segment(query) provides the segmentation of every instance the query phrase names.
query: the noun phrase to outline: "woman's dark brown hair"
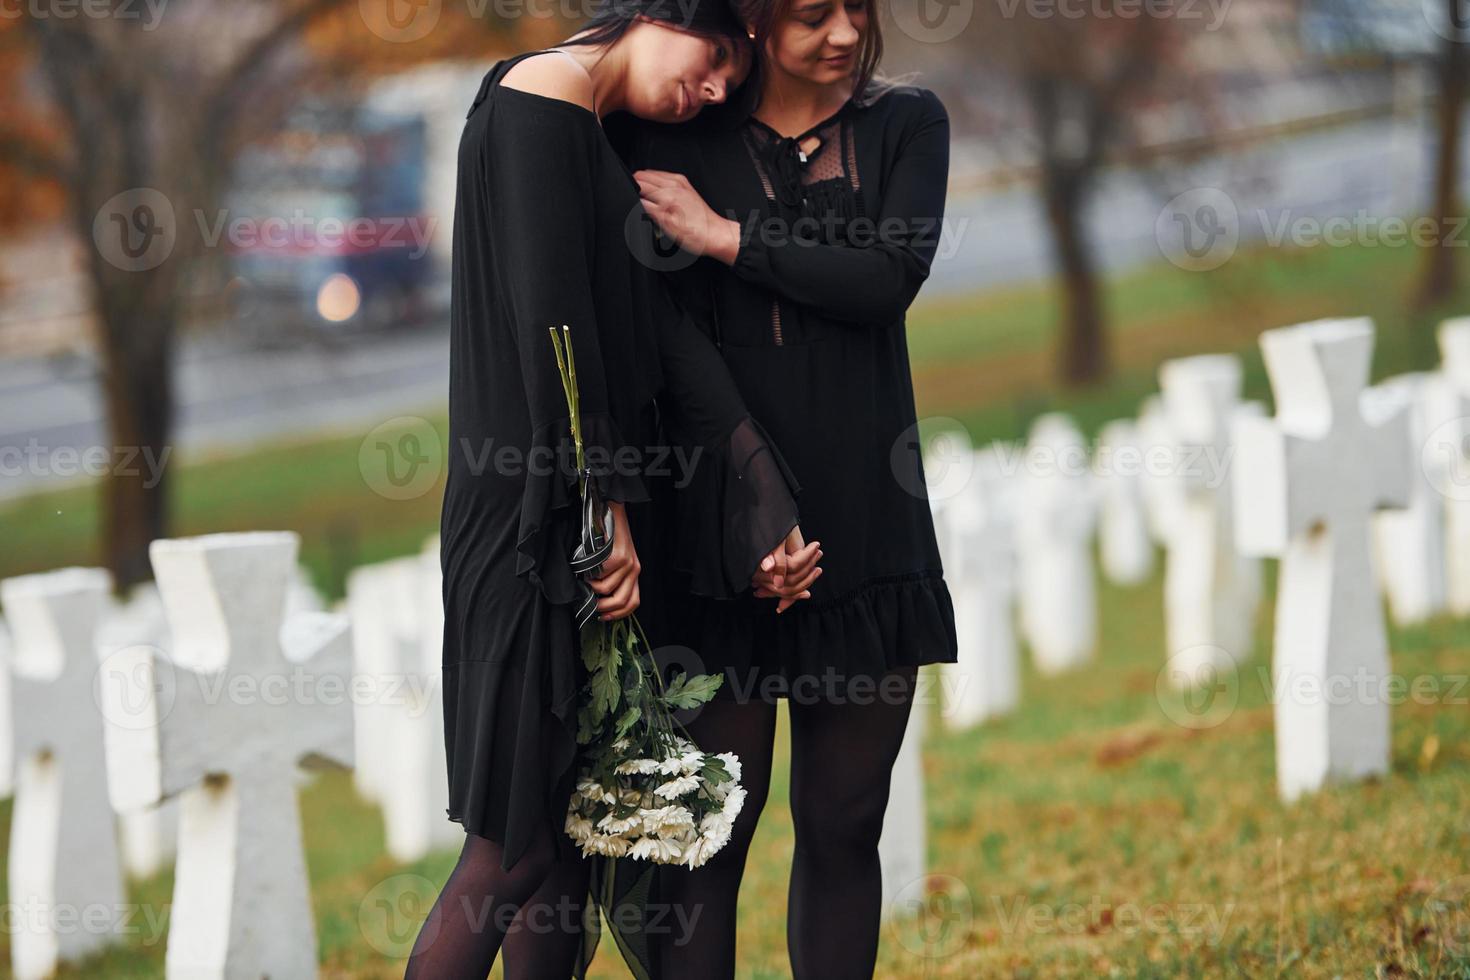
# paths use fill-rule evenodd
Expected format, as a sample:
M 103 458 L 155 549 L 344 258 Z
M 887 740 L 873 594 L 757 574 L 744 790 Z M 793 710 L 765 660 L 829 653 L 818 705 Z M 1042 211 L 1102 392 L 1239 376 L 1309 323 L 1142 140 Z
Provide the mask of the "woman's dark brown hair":
M 788 14 L 795 0 L 731 0 L 738 18 L 752 33 L 757 57 L 740 95 L 746 104 L 742 107 L 746 113 L 753 112 L 759 103 L 762 87 L 767 44 L 779 20 Z M 865 0 L 868 15 L 862 43 L 853 72 L 853 100 L 860 105 L 871 101 L 893 84 L 877 73 L 884 51 L 877 0 Z

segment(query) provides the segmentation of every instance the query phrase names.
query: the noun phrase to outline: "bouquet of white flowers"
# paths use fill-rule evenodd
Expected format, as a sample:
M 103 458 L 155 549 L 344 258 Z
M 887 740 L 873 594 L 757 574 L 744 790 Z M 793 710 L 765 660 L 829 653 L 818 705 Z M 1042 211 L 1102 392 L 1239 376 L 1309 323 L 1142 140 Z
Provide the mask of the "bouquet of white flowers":
M 581 634 L 581 656 L 588 675 L 578 710 L 579 778 L 566 812 L 565 830 L 585 854 L 698 867 L 726 845 L 745 798 L 738 757 L 730 753 L 701 753 L 672 715 L 708 702 L 723 681 L 723 676 L 677 674 L 666 683 L 653 657 L 651 646 L 635 616 L 604 623 L 595 619 L 596 596 L 584 582 L 585 595 L 576 615 Z M 595 578 L 612 547 L 616 529 L 585 464 L 575 366 L 568 327 L 549 330 L 568 405 L 583 509 L 581 536 L 570 566 L 584 579 Z

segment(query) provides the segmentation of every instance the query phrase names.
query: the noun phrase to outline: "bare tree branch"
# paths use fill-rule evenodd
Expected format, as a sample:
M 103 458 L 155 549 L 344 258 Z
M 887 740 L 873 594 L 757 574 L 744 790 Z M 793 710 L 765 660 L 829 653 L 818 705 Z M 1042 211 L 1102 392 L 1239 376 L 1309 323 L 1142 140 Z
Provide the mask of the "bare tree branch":
M 268 31 L 249 46 L 222 76 L 202 102 L 206 124 L 216 131 L 228 128 L 256 82 L 256 77 L 275 53 L 289 43 L 300 38 L 303 31 L 316 21 L 348 5 L 352 0 L 307 0 L 284 16 Z

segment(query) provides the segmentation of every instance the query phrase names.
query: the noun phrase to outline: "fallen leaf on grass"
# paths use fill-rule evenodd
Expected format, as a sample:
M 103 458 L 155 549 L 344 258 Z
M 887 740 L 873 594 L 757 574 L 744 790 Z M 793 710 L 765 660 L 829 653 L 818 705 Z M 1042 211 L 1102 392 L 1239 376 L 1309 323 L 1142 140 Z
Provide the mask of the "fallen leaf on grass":
M 1161 742 L 1162 738 L 1156 731 L 1122 733 L 1114 737 L 1100 747 L 1094 757 L 1097 765 L 1101 767 L 1114 766 L 1138 757 Z

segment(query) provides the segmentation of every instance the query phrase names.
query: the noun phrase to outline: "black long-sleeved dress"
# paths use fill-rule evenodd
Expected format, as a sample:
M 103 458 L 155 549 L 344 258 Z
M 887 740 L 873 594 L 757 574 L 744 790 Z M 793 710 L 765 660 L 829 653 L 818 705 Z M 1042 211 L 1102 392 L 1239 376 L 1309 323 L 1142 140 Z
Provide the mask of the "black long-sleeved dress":
M 502 75 L 529 52 L 497 62 L 484 78 L 468 116 L 459 151 L 453 248 L 448 468 L 441 518 L 441 560 L 444 577 L 443 701 L 451 819 L 504 845 L 504 867 L 511 868 L 542 827 L 569 854 L 563 823 L 575 776 L 576 695 L 585 677 L 572 613 L 579 587 L 569 565 L 580 517 L 568 413 L 547 327 L 569 325 L 578 374 L 587 459 L 603 499 L 627 503 L 636 546 L 651 528 L 645 479 L 670 463 L 657 452 L 658 428 L 667 416 L 703 451 L 696 473 L 713 494 L 713 521 L 695 564 L 727 594 L 745 586 L 760 560 L 796 523 L 794 480 L 741 399 L 710 341 L 686 322 L 659 275 L 634 256 L 641 209 L 637 185 L 611 146 L 595 113 L 576 104 L 498 85 Z
M 750 410 L 762 421 L 801 485 L 801 526 L 806 539 L 822 541 L 824 573 L 806 599 L 777 617 L 774 600 L 720 598 L 719 584 L 687 558 L 699 552 L 711 501 L 700 476 L 670 497 L 680 516 L 678 539 L 665 560 L 682 570 L 673 592 L 644 600 L 665 606 L 673 623 L 659 640 L 693 647 L 707 670 L 725 669 L 724 696 L 820 697 L 840 689 L 828 685 L 858 676 L 875 677 L 896 666 L 957 660 L 953 606 L 943 575 L 922 469 L 904 319 L 936 252 L 947 184 L 949 128 L 945 107 L 925 88 L 899 86 L 841 109 L 798 137 L 787 139 L 755 118 L 717 112 L 680 127 L 624 120 L 616 142 L 633 167 L 683 172 L 714 211 L 742 223 L 742 243 L 733 267 L 705 257 L 672 274 L 684 305 L 715 341 Z M 822 141 L 803 162 L 800 148 L 813 134 Z

